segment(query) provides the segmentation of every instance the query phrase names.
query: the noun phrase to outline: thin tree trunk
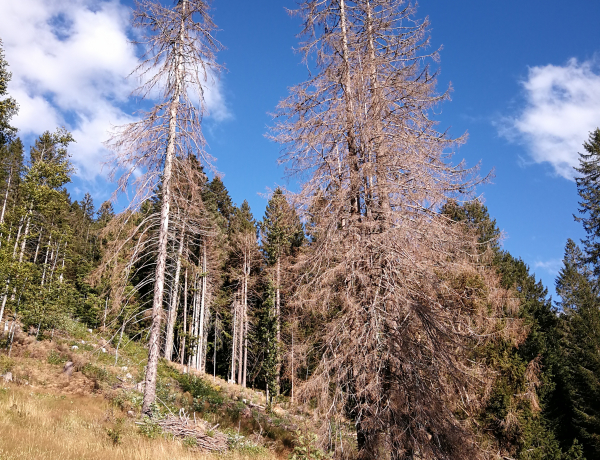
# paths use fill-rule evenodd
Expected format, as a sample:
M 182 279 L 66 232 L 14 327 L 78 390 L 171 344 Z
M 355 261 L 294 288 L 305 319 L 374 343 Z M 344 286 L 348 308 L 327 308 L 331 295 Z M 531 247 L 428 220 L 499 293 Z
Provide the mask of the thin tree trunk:
M 9 287 L 9 280 L 7 280 L 5 288 L 5 292 L 3 296 L 2 303 L 0 309 L 0 321 L 2 320 L 6 304 Z
M 187 318 L 187 301 L 188 279 L 188 270 L 186 266 L 184 278 L 184 296 L 183 294 L 184 299 L 183 318 L 183 325 L 181 343 L 181 351 L 180 355 L 181 361 L 180 360 L 182 367 L 185 362 L 185 352 L 186 340 Z
M 52 235 L 50 234 L 48 243 L 47 248 L 47 250 L 44 263 L 44 267 L 42 275 L 41 285 L 42 287 L 44 286 L 46 271 L 50 250 L 51 241 L 51 237 Z
M 211 315 L 210 310 L 208 306 L 209 303 L 207 299 L 206 303 L 205 310 L 204 332 L 202 344 L 202 350 L 200 364 L 200 372 L 204 375 L 206 372 L 206 365 L 208 345 L 208 332 L 210 323 L 210 319 Z
M 36 247 L 36 249 L 33 261 L 34 265 L 37 261 L 37 259 L 39 252 L 39 248 L 40 248 L 43 230 L 43 228 L 40 228 L 40 232 L 38 240 Z
M 23 220 L 21 219 L 16 238 L 13 250 L 12 258 L 13 260 L 16 258 L 17 250 L 23 225 Z
M 276 379 L 278 391 L 278 395 L 280 392 L 280 380 L 281 368 L 280 355 L 279 351 L 281 348 L 281 336 L 280 332 L 281 328 L 280 287 L 280 276 L 281 256 L 279 255 L 277 259 L 276 266 L 276 330 L 277 350 L 277 354 L 276 358 L 277 360 Z
M 247 255 L 244 249 L 244 256 L 243 271 L 244 275 L 242 281 L 242 296 L 240 309 L 239 322 L 239 336 L 238 340 L 239 345 L 238 349 L 239 351 L 238 362 L 239 360 L 238 369 L 237 383 L 242 386 L 243 360 L 243 344 L 245 324 L 245 304 L 246 294 L 245 296 L 246 279 Z
M 237 309 L 238 309 L 237 302 L 237 291 L 234 295 L 233 310 L 234 310 L 233 319 L 233 324 L 232 345 L 231 372 L 230 381 L 235 384 L 236 366 L 236 356 L 237 334 L 237 324 L 238 320 Z
M 294 401 L 294 329 L 295 325 L 292 325 L 291 336 L 291 402 L 293 405 Z
M 107 329 L 106 328 L 106 323 L 108 307 L 108 303 L 109 297 L 107 296 L 105 303 L 104 317 L 103 320 L 103 330 Z
M 167 323 L 167 330 L 165 350 L 165 358 L 170 361 L 172 361 L 174 334 L 174 328 L 176 320 L 179 301 L 179 285 L 181 266 L 181 262 L 183 253 L 185 237 L 185 231 L 186 221 L 184 218 L 182 225 L 180 242 L 177 255 L 176 269 L 175 276 L 173 293 Z
M 167 250 L 171 197 L 171 178 L 175 149 L 177 129 L 177 116 L 183 84 L 182 49 L 184 38 L 184 17 L 186 12 L 187 0 L 182 0 L 182 17 L 178 48 L 177 65 L 175 73 L 176 83 L 173 97 L 170 104 L 170 112 L 169 129 L 163 174 L 163 193 L 157 258 L 153 301 L 152 322 L 149 339 L 149 351 L 145 382 L 145 388 L 142 409 L 142 413 L 152 416 L 151 407 L 156 397 L 156 382 L 158 361 L 160 352 L 160 335 L 164 290 L 164 283 L 167 255 Z
M 31 217 L 32 212 L 32 208 L 30 206 L 27 216 L 25 229 L 22 244 L 21 242 L 21 247 L 19 257 L 19 263 L 22 263 L 23 258 L 26 245 L 27 239 L 29 232 Z
M 59 281 L 62 285 L 63 280 L 64 268 L 65 264 L 66 254 L 67 243 L 65 243 L 65 248 L 63 254 L 62 265 L 61 272 L 59 277 Z
M 13 169 L 11 166 L 9 173 L 9 175 L 7 183 L 7 187 L 1 213 L 0 216 L 0 224 L 4 223 L 5 212 L 7 204 L 10 188 L 10 186 L 12 178 Z
M 244 360 L 243 377 L 242 386 L 246 388 L 247 380 L 247 365 L 248 343 L 248 280 L 250 272 L 250 258 L 248 253 L 247 262 L 247 269 L 245 273 L 244 300 Z
M 206 256 L 206 241 L 207 240 L 203 239 L 203 251 L 202 268 L 201 291 L 200 312 L 198 342 L 198 363 L 197 368 L 202 371 L 203 352 L 202 354 L 204 340 L 204 333 L 205 311 L 206 285 L 207 280 L 206 269 L 207 269 L 206 264 L 207 261 Z
M 190 336 L 197 340 L 198 328 L 198 298 L 197 294 L 198 286 L 198 279 L 196 273 L 194 279 L 193 302 L 193 310 L 192 321 L 190 325 Z M 192 349 L 193 351 L 190 355 L 190 360 L 189 365 L 195 368 L 196 358 L 196 353 L 197 347 L 194 346 Z
M 214 333 L 213 360 L 213 383 L 216 379 L 216 355 L 218 339 L 218 328 L 219 324 L 218 315 L 215 311 Z
M 55 253 L 53 249 L 52 253 L 51 260 L 53 260 L 53 264 L 51 272 L 49 277 L 49 281 L 52 282 L 53 278 L 53 275 L 55 271 L 56 265 L 58 259 L 58 255 L 60 247 L 60 241 L 57 245 L 56 251 Z

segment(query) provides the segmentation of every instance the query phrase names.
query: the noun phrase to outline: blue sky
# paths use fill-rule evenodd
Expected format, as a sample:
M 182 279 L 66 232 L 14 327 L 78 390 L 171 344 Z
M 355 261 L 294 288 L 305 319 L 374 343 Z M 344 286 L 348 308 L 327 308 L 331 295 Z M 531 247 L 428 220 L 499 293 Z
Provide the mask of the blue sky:
M 456 160 L 465 159 L 470 166 L 481 162 L 482 174 L 495 169 L 494 182 L 479 189 L 491 214 L 505 233 L 504 247 L 527 263 L 552 291 L 567 237 L 579 239 L 583 233 L 572 217 L 577 208 L 577 194 L 571 171 L 589 131 L 600 124 L 600 1 L 507 0 L 503 2 L 422 0 L 416 17 L 430 17 L 433 48 L 442 46 L 439 90 L 453 84 L 452 100 L 439 107 L 435 118 L 456 137 L 468 131 L 470 139 L 457 153 Z M 80 174 L 69 191 L 78 200 L 89 189 L 98 204 L 109 197 L 115 185 L 108 183 L 100 165 L 106 152 L 101 148 L 111 124 L 118 125 L 132 119 L 133 102 L 127 98 L 135 82 L 124 79 L 136 64 L 135 50 L 127 43 L 129 0 L 28 0 L 27 2 L 0 2 L 0 33 L 14 78 L 9 90 L 22 106 L 15 123 L 28 143 L 42 131 L 66 124 L 78 141 L 71 151 Z M 237 0 L 214 0 L 214 18 L 220 30 L 217 36 L 226 48 L 217 59 L 229 69 L 208 91 L 210 115 L 205 122 L 205 133 L 213 156 L 234 201 L 239 204 L 247 198 L 257 219 L 263 216 L 267 189 L 286 184 L 283 167 L 276 165 L 280 147 L 264 138 L 277 102 L 287 95 L 287 87 L 306 79 L 307 70 L 293 50 L 300 22 L 284 10 L 296 6 L 291 0 L 253 2 Z

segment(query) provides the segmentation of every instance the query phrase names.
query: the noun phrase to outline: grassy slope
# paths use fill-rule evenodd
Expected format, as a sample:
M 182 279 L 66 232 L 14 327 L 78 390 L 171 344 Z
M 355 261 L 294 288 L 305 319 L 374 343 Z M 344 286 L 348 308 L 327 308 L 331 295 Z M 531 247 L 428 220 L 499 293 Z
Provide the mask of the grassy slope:
M 69 332 L 55 335 L 52 339 L 39 340 L 25 334 L 16 334 L 10 358 L 6 357 L 6 351 L 0 351 L 0 373 L 12 372 L 13 382 L 0 381 L 0 460 L 19 459 L 170 459 L 276 459 L 287 458 L 291 452 L 294 436 L 292 430 L 299 427 L 300 419 L 278 408 L 269 414 L 256 405 L 265 405 L 262 393 L 228 384 L 220 379 L 185 376 L 177 368 L 161 364 L 159 372 L 158 394 L 160 399 L 158 410 L 165 414 L 183 409 L 214 424 L 230 438 L 231 451 L 223 455 L 200 453 L 186 441 L 138 427 L 141 393 L 135 389 L 135 383 L 142 379 L 146 351 L 132 342 L 121 348 L 115 366 L 115 349 L 98 335 L 88 333 L 81 326 L 71 325 Z M 67 359 L 75 363 L 75 371 L 70 378 L 61 371 Z

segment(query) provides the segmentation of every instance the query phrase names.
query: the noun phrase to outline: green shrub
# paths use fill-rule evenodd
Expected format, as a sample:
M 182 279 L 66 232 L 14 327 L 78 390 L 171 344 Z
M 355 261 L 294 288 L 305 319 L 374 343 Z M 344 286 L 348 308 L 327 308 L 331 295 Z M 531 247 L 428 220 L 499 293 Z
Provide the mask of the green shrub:
M 155 439 L 162 434 L 162 429 L 158 423 L 154 420 L 148 417 L 144 417 L 141 423 L 138 424 L 138 429 L 141 434 L 151 439 Z
M 123 429 L 124 419 L 120 418 L 117 418 L 112 428 L 108 428 L 106 431 L 109 438 L 115 446 L 121 443 L 123 434 Z
M 14 360 L 4 355 L 0 355 L 0 374 L 4 374 L 12 370 L 15 364 Z
M 47 358 L 47 362 L 50 364 L 55 365 L 59 365 L 64 364 L 67 360 L 67 358 L 63 355 L 52 349 Z
M 299 431 L 297 432 L 296 445 L 290 460 L 324 460 L 333 458 L 331 453 L 327 453 L 315 446 L 319 437 L 314 434 L 310 436 L 304 435 Z

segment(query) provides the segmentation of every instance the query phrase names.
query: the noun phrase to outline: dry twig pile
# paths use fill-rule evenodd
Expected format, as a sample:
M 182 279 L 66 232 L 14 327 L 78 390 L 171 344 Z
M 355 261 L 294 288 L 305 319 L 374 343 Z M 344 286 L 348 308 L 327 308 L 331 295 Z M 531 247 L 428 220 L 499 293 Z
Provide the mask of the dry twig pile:
M 164 432 L 171 434 L 182 439 L 195 439 L 197 448 L 201 450 L 223 452 L 227 450 L 228 446 L 228 441 L 226 436 L 222 433 L 216 430 L 217 426 L 213 427 L 209 427 L 208 423 L 202 420 L 190 419 L 189 415 L 180 412 L 179 416 L 171 415 L 157 421 L 157 424 L 161 427 Z

